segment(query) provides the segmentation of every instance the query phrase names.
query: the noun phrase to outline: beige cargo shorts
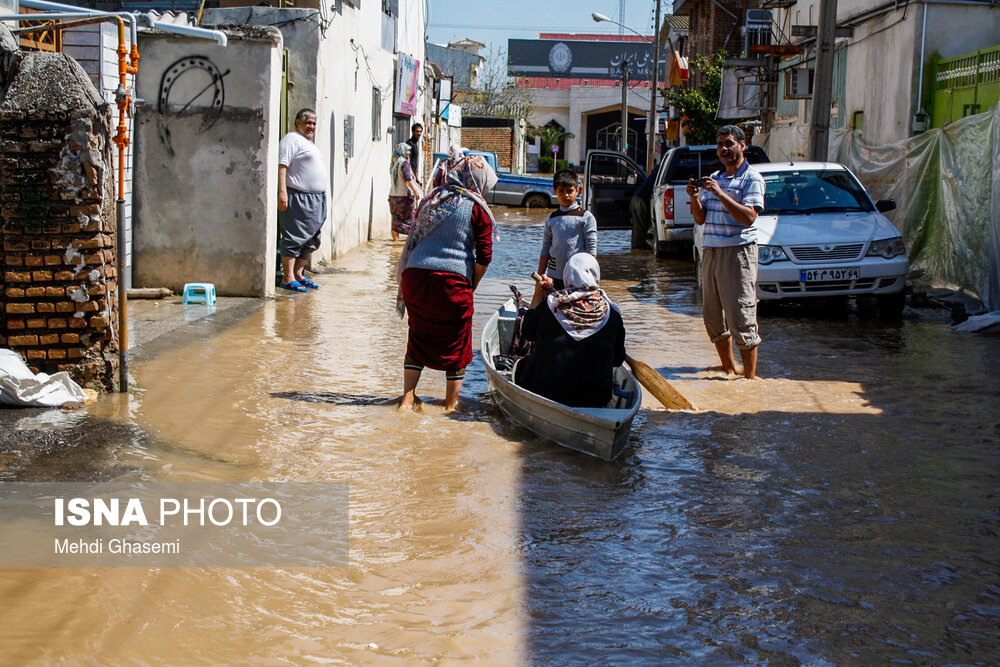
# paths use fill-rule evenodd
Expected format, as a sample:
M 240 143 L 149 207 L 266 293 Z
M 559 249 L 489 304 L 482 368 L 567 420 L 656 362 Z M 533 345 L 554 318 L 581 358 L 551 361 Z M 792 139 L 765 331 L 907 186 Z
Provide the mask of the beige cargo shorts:
M 760 343 L 756 314 L 757 301 L 755 287 L 758 268 L 758 249 L 756 244 L 727 247 L 707 247 L 703 249 L 702 260 L 703 302 L 703 318 L 708 335 L 713 343 L 733 335 L 738 348 L 754 348 Z

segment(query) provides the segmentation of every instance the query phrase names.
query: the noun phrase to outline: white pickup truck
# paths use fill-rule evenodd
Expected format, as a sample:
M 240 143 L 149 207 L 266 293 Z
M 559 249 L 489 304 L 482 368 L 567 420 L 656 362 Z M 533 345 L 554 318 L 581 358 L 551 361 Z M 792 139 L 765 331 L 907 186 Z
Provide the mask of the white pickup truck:
M 722 168 L 714 145 L 672 147 L 664 156 L 655 183 L 650 207 L 655 237 L 655 252 L 657 257 L 672 255 L 692 258 L 694 222 L 686 189 L 689 178 L 697 179 L 708 176 Z M 744 154 L 749 163 L 754 164 L 770 161 L 765 152 L 758 146 L 748 146 Z
M 676 147 L 667 152 L 659 167 L 650 204 L 651 221 L 655 235 L 654 251 L 658 258 L 671 254 L 692 259 L 694 221 L 690 212 L 689 199 L 686 193 L 687 179 L 708 176 L 722 168 L 714 145 Z M 592 211 L 598 221 L 599 228 L 631 228 L 629 201 L 642 184 L 646 176 L 644 169 L 632 158 L 618 151 L 602 150 L 590 150 L 586 156 L 583 199 L 585 207 Z M 744 155 L 751 164 L 768 162 L 767 154 L 759 147 L 748 146 Z

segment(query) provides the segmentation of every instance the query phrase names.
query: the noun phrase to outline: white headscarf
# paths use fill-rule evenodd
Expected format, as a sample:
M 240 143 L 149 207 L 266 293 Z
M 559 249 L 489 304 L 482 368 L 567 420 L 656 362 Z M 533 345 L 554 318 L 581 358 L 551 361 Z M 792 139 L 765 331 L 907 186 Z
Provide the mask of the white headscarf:
M 609 320 L 611 310 L 617 308 L 599 287 L 600 279 L 600 268 L 596 258 L 587 253 L 580 252 L 571 257 L 564 268 L 563 279 L 565 288 L 548 295 L 547 304 L 562 327 L 574 340 L 582 340 L 600 331 Z

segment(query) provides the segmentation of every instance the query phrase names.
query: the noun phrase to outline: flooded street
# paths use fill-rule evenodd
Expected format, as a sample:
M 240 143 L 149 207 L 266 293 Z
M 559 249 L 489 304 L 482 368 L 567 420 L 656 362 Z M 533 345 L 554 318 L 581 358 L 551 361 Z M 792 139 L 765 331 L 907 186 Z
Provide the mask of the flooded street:
M 760 381 L 730 380 L 710 369 L 719 362 L 704 332 L 692 264 L 629 251 L 629 231 L 601 231 L 598 247 L 604 288 L 623 310 L 629 354 L 652 365 L 697 406 L 696 413 L 666 413 L 646 394 L 625 454 L 610 465 L 560 448 L 502 420 L 488 398 L 481 359 L 469 366 L 460 415 L 442 415 L 443 373 L 427 371 L 417 393 L 426 400 L 422 413 L 399 413 L 387 400 L 400 394 L 406 326 L 394 313 L 394 264 L 401 246 L 378 240 L 336 262 L 315 294 L 280 296 L 219 331 L 197 324 L 133 365 L 137 388 L 129 397 L 107 396 L 81 413 L 29 411 L 13 423 L 48 453 L 20 466 L 5 456 L 5 479 L 152 481 L 342 481 L 350 484 L 350 565 L 345 568 L 104 568 L 0 569 L 0 664 L 409 664 L 441 661 L 493 664 L 997 664 L 1000 660 L 1000 362 L 996 338 L 956 333 L 930 310 L 891 323 L 857 309 L 789 308 L 761 316 Z M 515 283 L 528 295 L 541 241 L 541 214 L 498 207 L 501 239 L 476 298 L 475 347 L 483 325 Z

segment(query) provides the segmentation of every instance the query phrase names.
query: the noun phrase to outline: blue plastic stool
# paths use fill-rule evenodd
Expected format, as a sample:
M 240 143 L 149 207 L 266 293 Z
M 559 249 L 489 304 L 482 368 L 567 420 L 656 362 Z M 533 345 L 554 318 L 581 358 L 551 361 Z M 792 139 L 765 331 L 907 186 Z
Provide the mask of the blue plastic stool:
M 184 285 L 183 294 L 183 304 L 194 303 L 216 304 L 216 291 L 213 283 L 188 283 Z

